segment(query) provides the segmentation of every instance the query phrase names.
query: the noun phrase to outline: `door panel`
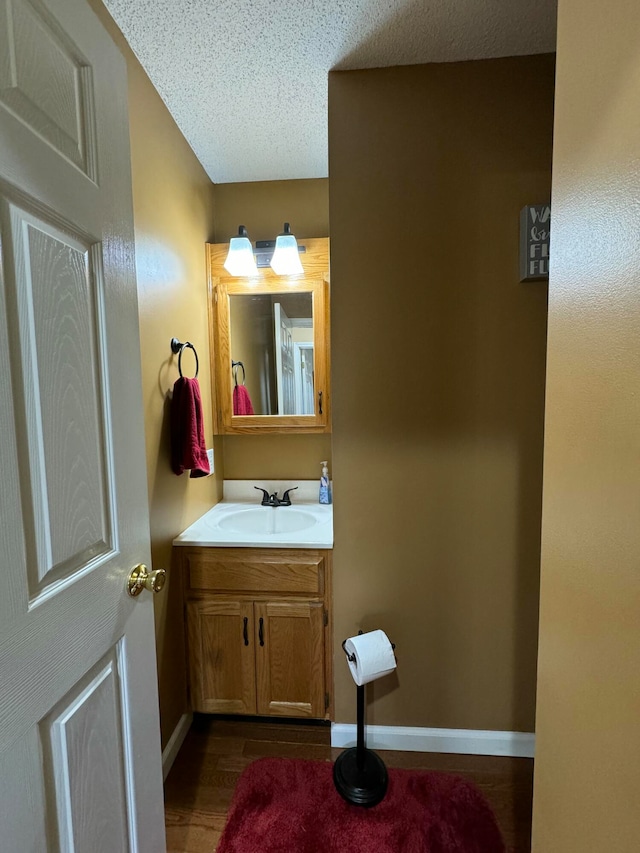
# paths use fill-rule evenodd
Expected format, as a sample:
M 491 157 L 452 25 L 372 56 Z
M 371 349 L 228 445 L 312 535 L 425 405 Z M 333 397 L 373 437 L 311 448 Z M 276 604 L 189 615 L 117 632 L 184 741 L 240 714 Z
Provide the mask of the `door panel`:
M 139 336 L 134 268 L 126 72 L 123 58 L 84 0 L 5 0 L 0 9 L 0 365 L 0 470 L 4 476 L 0 497 L 0 562 L 4 587 L 0 602 L 0 801 L 3 849 L 19 851 L 61 850 L 154 853 L 165 849 L 153 610 L 150 593 L 131 599 L 125 581 L 133 565 L 150 562 L 147 485 L 141 395 Z
M 9 327 L 12 357 L 12 373 L 19 402 L 16 408 L 18 443 L 18 465 L 24 492 L 29 598 L 31 603 L 39 592 L 113 551 L 114 536 L 110 498 L 114 492 L 108 478 L 111 442 L 106 422 L 103 388 L 105 343 L 101 334 L 102 278 L 92 260 L 100 251 L 100 245 L 90 246 L 82 237 L 69 235 L 8 202 L 10 243 L 6 255 L 14 274 L 6 277 L 6 299 L 17 321 Z
M 127 713 L 121 690 L 118 660 L 123 651 L 121 644 L 69 693 L 40 725 L 45 761 L 45 785 L 49 807 L 48 819 L 58 837 L 60 850 L 89 850 L 97 853 L 131 849 L 135 838 L 134 823 L 135 813 L 129 811 L 132 794 L 126 772 L 132 757 L 125 754 L 126 741 L 122 738 L 122 715 Z
M 38 135 L 44 139 L 60 154 L 71 161 L 94 180 L 95 174 L 93 91 L 91 70 L 72 41 L 44 6 L 21 0 L 7 0 L 0 11 L 0 55 L 7 58 L 0 65 L 0 101 Z

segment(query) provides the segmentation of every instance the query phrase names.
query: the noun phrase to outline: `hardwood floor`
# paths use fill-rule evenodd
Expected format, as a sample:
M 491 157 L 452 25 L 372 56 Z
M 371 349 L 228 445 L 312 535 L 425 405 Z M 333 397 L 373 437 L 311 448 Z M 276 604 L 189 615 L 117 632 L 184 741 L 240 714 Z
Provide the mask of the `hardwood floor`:
M 259 757 L 270 756 L 326 760 L 334 760 L 341 751 L 330 747 L 330 728 L 275 722 L 252 722 L 241 720 L 223 720 L 205 715 L 196 715 L 193 725 L 165 783 L 165 804 L 168 853 L 214 853 L 224 825 L 236 782 L 246 766 Z M 484 794 L 491 805 L 500 825 L 509 853 L 529 853 L 530 847 L 533 760 L 496 757 L 389 751 L 378 751 L 388 767 L 435 770 L 456 773 L 472 780 Z

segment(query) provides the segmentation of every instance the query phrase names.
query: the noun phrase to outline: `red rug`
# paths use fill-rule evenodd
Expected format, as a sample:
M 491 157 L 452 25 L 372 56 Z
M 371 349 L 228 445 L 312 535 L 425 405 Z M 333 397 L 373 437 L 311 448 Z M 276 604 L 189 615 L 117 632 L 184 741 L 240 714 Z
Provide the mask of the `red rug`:
M 504 853 L 505 848 L 493 814 L 480 792 L 469 782 L 457 776 L 427 771 L 389 770 L 389 785 L 385 800 L 372 808 L 356 807 L 343 800 L 334 787 L 331 762 L 265 758 L 253 762 L 243 773 L 237 785 L 225 829 L 216 853 Z

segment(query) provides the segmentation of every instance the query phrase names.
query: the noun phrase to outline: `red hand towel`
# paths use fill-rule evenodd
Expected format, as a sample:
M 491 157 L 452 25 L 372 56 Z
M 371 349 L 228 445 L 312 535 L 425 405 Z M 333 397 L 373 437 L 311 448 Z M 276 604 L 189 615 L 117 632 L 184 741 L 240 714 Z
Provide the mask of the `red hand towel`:
M 235 385 L 233 392 L 233 407 L 234 415 L 253 415 L 254 411 L 250 397 L 247 390 L 246 386 L 242 385 Z
M 171 431 L 171 464 L 173 472 L 177 475 L 190 468 L 190 478 L 208 476 L 210 469 L 205 445 L 201 397 L 197 378 L 181 377 L 174 384 L 170 413 Z

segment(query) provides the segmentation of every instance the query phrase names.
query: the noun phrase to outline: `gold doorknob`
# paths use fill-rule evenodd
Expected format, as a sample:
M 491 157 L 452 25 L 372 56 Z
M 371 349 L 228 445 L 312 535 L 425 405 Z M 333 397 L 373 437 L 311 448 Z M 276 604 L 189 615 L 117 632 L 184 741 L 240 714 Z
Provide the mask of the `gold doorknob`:
M 128 577 L 127 588 L 129 595 L 136 596 L 144 589 L 157 593 L 161 591 L 165 584 L 166 580 L 166 572 L 163 568 L 149 572 L 144 564 L 139 564 L 132 569 Z

